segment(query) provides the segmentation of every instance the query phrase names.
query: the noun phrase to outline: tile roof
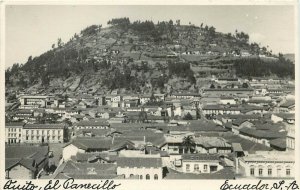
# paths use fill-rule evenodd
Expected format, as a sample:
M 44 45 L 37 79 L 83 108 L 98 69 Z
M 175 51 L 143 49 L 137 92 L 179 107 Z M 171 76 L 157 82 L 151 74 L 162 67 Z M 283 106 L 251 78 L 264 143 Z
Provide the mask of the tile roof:
M 243 149 L 240 143 L 232 143 L 232 147 L 233 151 L 238 152 L 243 152 Z
M 183 162 L 185 160 L 211 160 L 209 161 L 215 160 L 219 160 L 219 156 L 221 155 L 215 154 L 183 154 L 182 157 Z
M 81 121 L 75 124 L 77 126 L 109 126 L 109 123 L 106 121 L 96 121 L 90 120 L 92 121 Z
M 276 139 L 270 140 L 270 145 L 273 146 L 278 147 L 282 149 L 286 149 L 286 138 L 280 138 Z
M 11 122 L 9 123 L 5 123 L 5 127 L 22 127 L 26 124 L 25 123 L 21 122 Z
M 49 129 L 63 129 L 64 127 L 64 125 L 62 124 L 26 124 L 24 127 L 24 129 L 42 129 L 40 128 Z
M 207 148 L 220 147 L 226 147 L 228 148 L 232 146 L 228 143 L 227 142 L 224 138 L 220 137 L 211 137 L 199 136 L 201 137 L 196 137 L 194 140 L 196 144 L 196 145 L 200 145 Z
M 6 146 L 5 151 L 5 168 L 8 169 L 18 164 L 20 164 L 29 169 L 33 171 L 35 170 L 35 166 L 34 168 L 33 165 L 34 162 L 38 164 L 40 163 L 47 158 L 48 154 L 49 151 L 48 146 L 27 146 L 23 145 L 25 146 Z
M 116 170 L 116 164 L 110 164 L 90 163 L 77 163 L 71 160 L 70 160 L 65 163 L 61 165 L 60 171 L 56 174 L 54 178 L 57 179 L 64 179 L 68 178 L 81 179 L 110 179 L 115 178 L 117 177 Z
M 182 173 L 175 171 L 171 169 L 167 169 L 169 170 L 169 172 L 165 178 L 166 179 L 189 179 L 187 180 L 194 179 L 235 179 L 235 173 L 232 167 L 223 167 L 225 168 L 214 173 L 204 173 L 198 174 L 186 173 Z
M 99 138 L 95 137 L 91 138 L 85 137 L 78 137 L 74 139 L 72 139 L 74 140 L 65 146 L 72 144 L 77 147 L 84 150 L 97 149 L 104 149 L 109 150 L 112 145 L 112 143 L 111 138 Z
M 123 167 L 135 168 L 133 167 L 141 168 L 145 167 L 146 168 L 151 168 L 149 167 L 157 168 L 161 168 L 162 166 L 162 162 L 161 158 L 156 158 L 134 157 L 120 157 L 118 158 L 117 159 L 117 163 L 118 167 Z
M 240 133 L 243 134 L 253 137 L 263 139 L 274 139 L 284 137 L 286 134 L 286 132 L 281 132 L 273 131 L 267 130 L 269 131 L 258 130 L 245 127 L 244 127 L 240 129 Z

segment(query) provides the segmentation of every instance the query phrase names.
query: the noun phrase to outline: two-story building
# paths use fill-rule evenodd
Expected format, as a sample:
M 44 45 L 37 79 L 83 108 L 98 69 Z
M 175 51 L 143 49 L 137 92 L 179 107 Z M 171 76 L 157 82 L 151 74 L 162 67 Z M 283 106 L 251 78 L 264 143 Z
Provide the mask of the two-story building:
M 62 143 L 64 140 L 64 125 L 62 124 L 26 124 L 23 128 L 23 134 L 22 132 L 23 142 L 26 143 Z

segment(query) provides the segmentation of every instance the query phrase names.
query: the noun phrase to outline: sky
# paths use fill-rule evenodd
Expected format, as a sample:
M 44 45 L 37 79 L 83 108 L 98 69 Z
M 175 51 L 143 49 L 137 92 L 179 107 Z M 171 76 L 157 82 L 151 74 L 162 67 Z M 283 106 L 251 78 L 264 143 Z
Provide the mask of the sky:
M 209 26 L 214 26 L 217 32 L 234 33 L 236 29 L 248 33 L 250 37 L 250 41 L 259 43 L 264 46 L 268 46 L 275 53 L 295 53 L 295 49 L 294 45 L 295 37 L 294 7 L 287 5 L 241 5 L 237 6 L 229 5 L 183 5 L 152 5 L 154 6 L 130 5 L 125 6 L 117 5 L 79 5 L 75 6 L 71 5 L 7 5 L 5 11 L 5 69 L 11 66 L 15 63 L 26 63 L 29 56 L 38 56 L 50 49 L 52 44 L 57 42 L 57 38 L 61 38 L 63 42 L 67 42 L 75 33 L 79 34 L 81 30 L 90 25 L 97 24 L 102 24 L 103 27 L 107 26 L 106 22 L 112 18 L 127 17 L 132 21 L 137 20 L 151 20 L 155 23 L 159 21 L 175 20 L 180 19 L 182 25 L 190 22 L 198 27 L 202 23 Z

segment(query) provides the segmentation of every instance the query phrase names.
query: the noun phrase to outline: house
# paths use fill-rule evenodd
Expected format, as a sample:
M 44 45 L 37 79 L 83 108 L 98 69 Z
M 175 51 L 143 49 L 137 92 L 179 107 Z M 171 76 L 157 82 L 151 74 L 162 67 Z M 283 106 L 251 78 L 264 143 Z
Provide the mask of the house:
M 238 119 L 243 119 L 249 121 L 255 121 L 261 119 L 261 115 L 259 114 L 244 115 L 238 114 L 225 114 L 220 117 L 222 117 L 221 119 L 223 123 L 233 122 L 231 121 Z
M 75 162 L 84 163 L 99 163 L 101 164 L 114 163 L 116 162 L 117 154 L 113 154 L 113 152 L 97 152 L 83 153 L 79 153 L 79 151 L 76 155 L 71 157 L 71 160 Z
M 232 97 L 227 97 L 223 96 L 221 97 L 220 98 L 220 104 L 232 104 L 230 105 L 236 104 L 236 100 Z
M 241 50 L 240 53 L 241 57 L 247 57 L 251 56 L 251 52 L 250 54 L 249 52 L 245 50 Z
M 110 126 L 110 124 L 106 121 L 105 120 L 101 121 L 95 121 L 91 120 L 89 121 L 81 121 L 77 123 L 74 125 L 74 129 L 102 129 L 108 129 Z
M 191 99 L 196 97 L 200 97 L 200 94 L 196 93 L 174 93 L 169 97 L 176 99 Z
M 19 120 L 26 121 L 33 121 L 34 119 L 33 115 L 33 111 L 29 109 L 21 109 L 17 110 L 15 114 L 13 116 L 13 120 L 16 121 L 21 121 Z
M 230 153 L 231 151 L 231 145 L 224 139 L 220 137 L 215 137 L 199 136 L 194 139 L 195 143 L 196 144 L 195 149 L 197 153 L 206 153 L 210 154 L 221 153 Z
M 295 101 L 289 100 L 285 102 L 280 105 L 279 110 L 281 112 L 295 112 Z
M 289 150 L 295 150 L 295 128 L 293 125 L 293 127 L 289 129 L 287 134 L 286 137 L 286 149 Z
M 139 99 L 139 100 L 142 106 L 143 105 L 147 103 L 150 102 L 151 98 L 151 94 L 143 94 L 145 95 L 141 95 Z
M 274 151 L 263 151 L 261 152 L 257 152 L 254 154 L 250 154 L 239 159 L 240 168 L 243 173 L 244 177 L 263 178 L 271 178 L 286 179 L 286 178 L 290 179 L 294 178 L 295 174 L 295 156 L 293 150 L 292 152 Z
M 117 175 L 123 175 L 125 179 L 131 178 L 135 176 L 139 178 L 137 179 L 144 180 L 161 180 L 163 177 L 163 173 L 162 160 L 161 158 L 153 157 L 121 157 L 117 158 Z
M 21 104 L 19 108 L 22 109 L 27 109 L 40 108 L 44 108 L 48 105 L 51 105 L 50 100 L 53 99 L 54 101 L 54 97 L 49 96 L 33 95 L 24 95 L 19 97 L 19 100 Z
M 254 90 L 250 88 L 220 88 L 222 89 L 216 88 L 210 88 L 208 89 L 204 89 L 203 92 L 206 96 L 215 96 L 213 97 L 220 96 L 231 96 L 236 95 L 234 96 L 241 95 L 245 96 L 245 95 L 249 96 L 254 94 Z
M 261 106 L 270 106 L 272 102 L 272 100 L 258 99 L 250 99 L 247 103 L 248 105 Z
M 42 171 L 48 167 L 48 161 L 49 147 L 47 146 L 33 146 L 24 145 L 20 146 L 6 146 L 5 149 L 5 165 L 6 179 L 35 179 L 39 177 L 38 174 Z
M 184 153 L 185 146 L 184 148 L 183 143 L 183 136 L 179 136 L 175 135 L 174 136 L 168 135 L 167 134 L 164 138 L 163 144 L 162 142 L 159 147 L 161 149 L 159 150 L 165 151 L 169 154 L 180 154 Z
M 271 115 L 271 120 L 275 123 L 281 122 L 283 121 L 289 124 L 294 124 L 295 122 L 295 114 L 293 113 L 276 113 Z
M 239 136 L 246 139 L 250 140 L 254 142 L 266 145 L 266 146 L 270 146 L 270 140 L 273 140 L 278 138 L 282 138 L 286 136 L 286 132 L 284 132 L 272 130 L 258 129 L 256 125 L 256 129 L 252 128 L 244 127 L 239 130 Z
M 71 178 L 78 179 L 110 179 L 117 178 L 117 168 L 116 164 L 110 163 L 87 163 L 75 162 L 71 160 L 69 160 L 65 163 L 63 163 L 61 170 L 53 177 L 56 179 L 67 179 Z
M 182 157 L 182 172 L 187 173 L 213 173 L 218 171 L 224 168 L 220 163 L 220 159 L 218 154 L 183 154 Z
M 11 123 L 5 123 L 5 143 L 11 144 L 14 143 L 21 143 L 23 142 L 22 135 L 22 131 L 25 124 L 26 123 L 20 122 L 15 122 Z
M 95 152 L 97 152 L 108 151 L 111 147 L 112 146 L 112 142 L 111 138 L 99 138 L 93 137 L 95 138 L 85 137 L 78 137 L 74 139 L 69 143 L 63 147 L 62 155 L 64 160 L 68 160 L 72 157 L 70 156 L 74 156 L 78 153 Z
M 239 129 L 243 128 L 244 127 L 251 128 L 253 125 L 253 123 L 252 123 L 246 119 L 239 118 L 232 121 L 232 132 L 235 134 L 239 134 Z

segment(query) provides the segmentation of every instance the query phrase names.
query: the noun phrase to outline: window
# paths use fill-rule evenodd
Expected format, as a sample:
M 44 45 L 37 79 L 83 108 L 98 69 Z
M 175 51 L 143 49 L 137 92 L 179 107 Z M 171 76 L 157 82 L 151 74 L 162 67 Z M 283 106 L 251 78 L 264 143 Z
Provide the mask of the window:
M 194 166 L 194 171 L 199 171 L 199 166 L 200 165 L 196 164 Z
M 208 166 L 207 165 L 204 165 L 204 170 L 206 173 Z
M 142 180 L 143 179 L 143 175 L 140 175 L 140 179 Z
M 269 165 L 268 168 L 268 176 L 272 176 L 272 166 Z
M 250 169 L 250 175 L 253 176 L 255 175 L 255 168 L 252 166 Z
M 154 176 L 154 180 L 158 180 L 158 175 L 156 173 Z
M 281 177 L 281 166 L 277 166 L 277 177 Z
M 286 176 L 290 176 L 290 169 L 286 169 Z
M 133 178 L 134 176 L 134 174 L 130 174 L 130 178 Z
M 259 176 L 262 176 L 263 174 L 263 169 L 261 168 L 259 168 Z
M 190 171 L 190 164 L 186 164 L 186 171 Z
M 286 176 L 290 176 L 291 174 L 291 170 L 289 166 L 287 166 L 286 169 Z
M 146 176 L 146 180 L 150 180 L 150 175 L 148 173 Z

